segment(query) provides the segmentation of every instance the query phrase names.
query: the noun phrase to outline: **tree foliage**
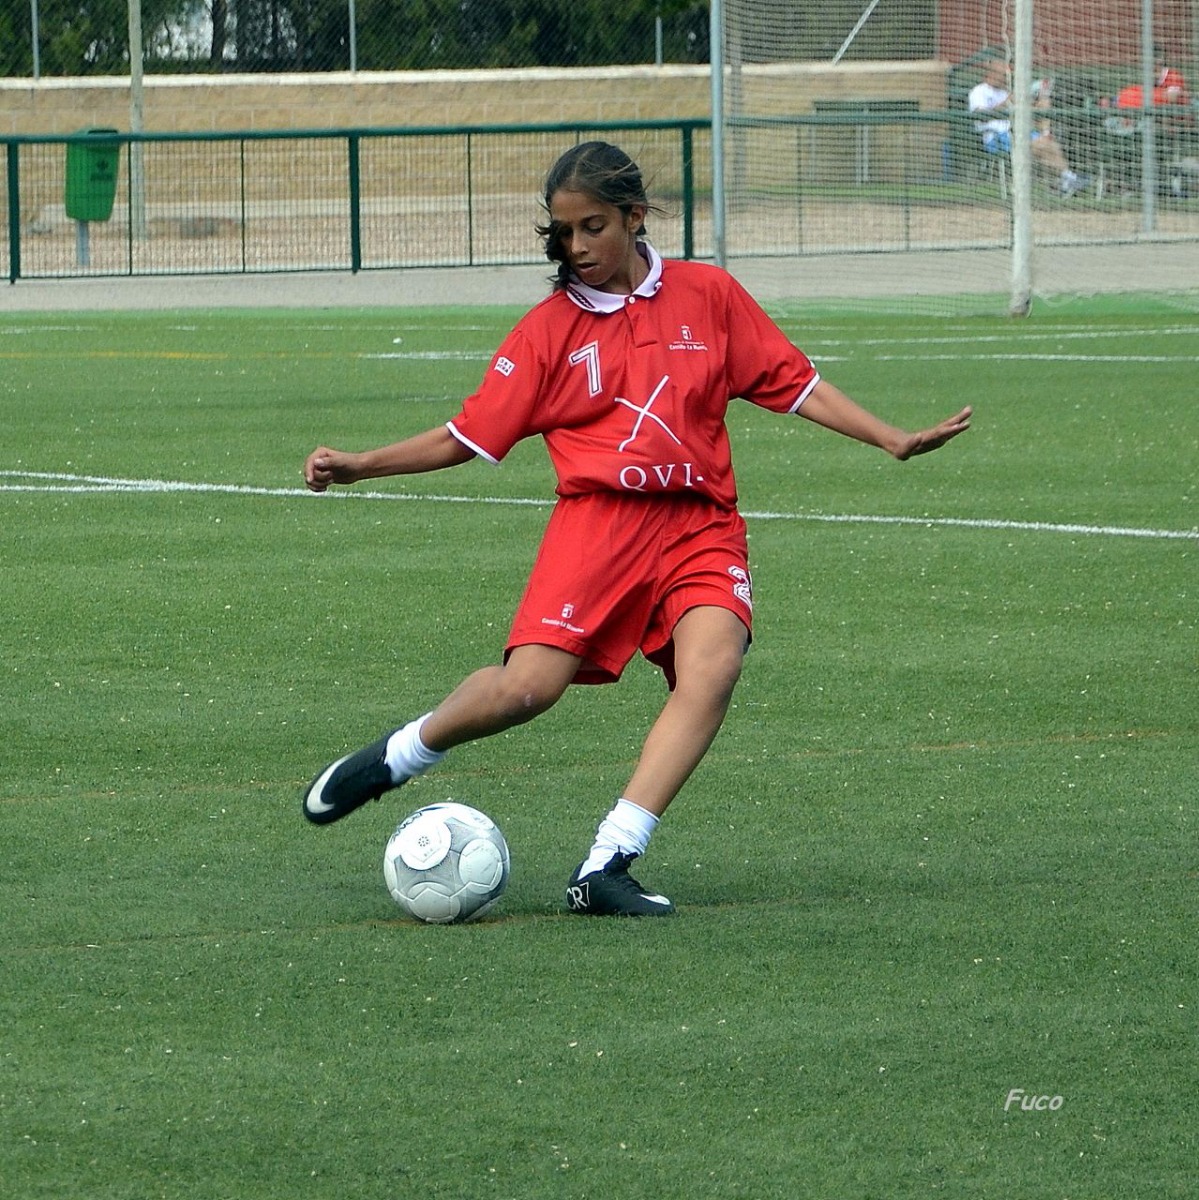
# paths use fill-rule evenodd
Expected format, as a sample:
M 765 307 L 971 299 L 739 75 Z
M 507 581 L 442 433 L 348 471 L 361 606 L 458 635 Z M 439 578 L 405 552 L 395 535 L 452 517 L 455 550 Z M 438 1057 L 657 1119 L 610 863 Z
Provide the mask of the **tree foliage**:
M 128 0 L 36 0 L 38 17 L 40 72 L 48 76 L 128 73 Z M 28 0 L 11 0 L 0 8 L 0 67 L 6 77 L 32 75 L 32 7 Z M 196 0 L 141 0 L 143 33 L 149 55 L 154 42 L 162 43 L 165 31 L 188 18 Z
M 351 63 L 350 0 L 141 0 L 146 71 L 288 71 L 432 69 L 598 66 L 655 62 L 660 31 L 662 60 L 670 64 L 709 61 L 709 4 L 704 0 L 354 0 L 356 63 Z M 728 32 L 744 61 L 829 61 L 856 25 L 865 0 L 826 0 L 822 5 L 799 5 L 783 0 L 761 0 L 755 7 L 727 6 Z M 32 0 L 39 8 L 41 70 L 44 75 L 125 74 L 128 70 L 128 0 Z M 846 53 L 847 60 L 929 57 L 935 47 L 935 0 L 903 0 L 874 8 Z M 6 75 L 29 75 L 32 69 L 31 0 L 0 1 L 0 69 Z
M 692 0 L 417 0 L 355 0 L 357 68 L 365 70 L 599 65 L 654 62 L 657 21 L 661 23 L 664 62 L 704 62 L 708 54 L 708 4 Z M 350 65 L 349 0 L 141 0 L 146 71 L 199 70 L 267 71 L 347 69 Z M 41 68 L 44 75 L 121 74 L 128 72 L 128 0 L 38 0 Z M 32 56 L 30 9 L 25 0 L 13 0 L 0 15 L 0 65 L 6 75 L 30 75 Z

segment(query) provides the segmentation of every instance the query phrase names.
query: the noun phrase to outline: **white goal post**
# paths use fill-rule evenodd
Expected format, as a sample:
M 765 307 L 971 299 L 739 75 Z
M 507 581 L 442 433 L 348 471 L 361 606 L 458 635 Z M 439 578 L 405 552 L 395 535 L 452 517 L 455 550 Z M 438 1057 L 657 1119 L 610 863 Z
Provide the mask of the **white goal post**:
M 819 5 L 778 0 L 711 0 L 712 238 L 714 258 L 732 269 L 750 259 L 763 271 L 775 259 L 802 296 L 893 302 L 905 310 L 1029 312 L 1033 303 L 1103 292 L 1152 291 L 1187 309 L 1199 308 L 1199 47 L 1199 0 L 999 0 L 981 7 L 972 0 L 825 0 Z M 981 110 L 983 83 L 1007 97 L 1001 108 Z

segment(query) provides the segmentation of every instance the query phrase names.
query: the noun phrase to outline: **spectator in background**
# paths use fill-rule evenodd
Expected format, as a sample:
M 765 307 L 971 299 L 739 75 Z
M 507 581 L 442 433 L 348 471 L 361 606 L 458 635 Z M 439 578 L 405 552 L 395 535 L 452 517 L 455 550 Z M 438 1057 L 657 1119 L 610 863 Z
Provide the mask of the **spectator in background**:
M 1156 117 L 1155 142 L 1159 189 L 1164 193 L 1185 198 L 1189 190 L 1186 146 L 1195 129 L 1195 117 L 1190 105 L 1185 79 L 1179 70 L 1168 65 L 1168 59 L 1161 47 L 1154 47 L 1154 80 L 1151 105 Z M 1143 87 L 1140 82 L 1123 87 L 1115 98 L 1116 115 L 1108 118 L 1105 124 L 1111 133 L 1131 140 L 1140 130 L 1140 113 L 1143 109 Z
M 1167 57 L 1161 47 L 1154 47 L 1154 84 L 1152 92 L 1152 103 L 1154 107 L 1179 106 L 1179 117 L 1189 116 L 1189 101 L 1185 79 L 1179 70 L 1168 65 Z M 1141 109 L 1143 105 L 1143 88 L 1140 82 L 1122 87 L 1116 98 L 1116 106 L 1120 109 Z
M 989 154 L 1011 154 L 1011 109 L 1007 65 L 1001 57 L 994 57 L 988 60 L 984 77 L 969 93 L 968 101 L 969 111 L 976 116 L 975 128 L 980 134 L 984 151 Z M 1054 135 L 1047 119 L 1037 121 L 1032 131 L 1032 154 L 1036 164 L 1057 175 L 1059 191 L 1065 196 L 1072 196 L 1085 188 L 1087 180 L 1072 169 L 1061 145 Z M 1051 89 L 1042 79 L 1034 89 L 1034 103 L 1037 108 L 1048 109 Z
M 1179 70 L 1167 65 L 1168 60 L 1161 47 L 1155 47 L 1155 69 L 1156 79 L 1154 91 L 1154 103 L 1180 104 L 1186 107 L 1190 103 L 1184 78 Z M 1162 100 L 1157 99 L 1160 91 Z

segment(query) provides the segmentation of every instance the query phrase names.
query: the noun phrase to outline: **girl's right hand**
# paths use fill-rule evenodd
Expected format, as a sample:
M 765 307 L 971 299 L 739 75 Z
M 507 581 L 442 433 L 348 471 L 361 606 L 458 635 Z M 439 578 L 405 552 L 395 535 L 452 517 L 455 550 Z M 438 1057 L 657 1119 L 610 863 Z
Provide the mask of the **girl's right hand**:
M 353 466 L 354 456 L 323 446 L 313 451 L 307 458 L 304 468 L 305 485 L 311 490 L 317 493 L 326 491 L 330 484 L 350 484 L 357 481 L 358 475 Z

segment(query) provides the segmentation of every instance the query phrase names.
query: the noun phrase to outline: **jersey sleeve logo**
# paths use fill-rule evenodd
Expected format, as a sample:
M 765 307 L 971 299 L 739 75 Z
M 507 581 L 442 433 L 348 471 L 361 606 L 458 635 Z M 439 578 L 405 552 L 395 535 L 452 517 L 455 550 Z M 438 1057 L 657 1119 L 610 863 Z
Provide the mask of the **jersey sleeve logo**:
M 494 365 L 494 369 L 507 378 L 512 375 L 516 368 L 516 363 L 505 356 L 500 355 L 496 359 Z

